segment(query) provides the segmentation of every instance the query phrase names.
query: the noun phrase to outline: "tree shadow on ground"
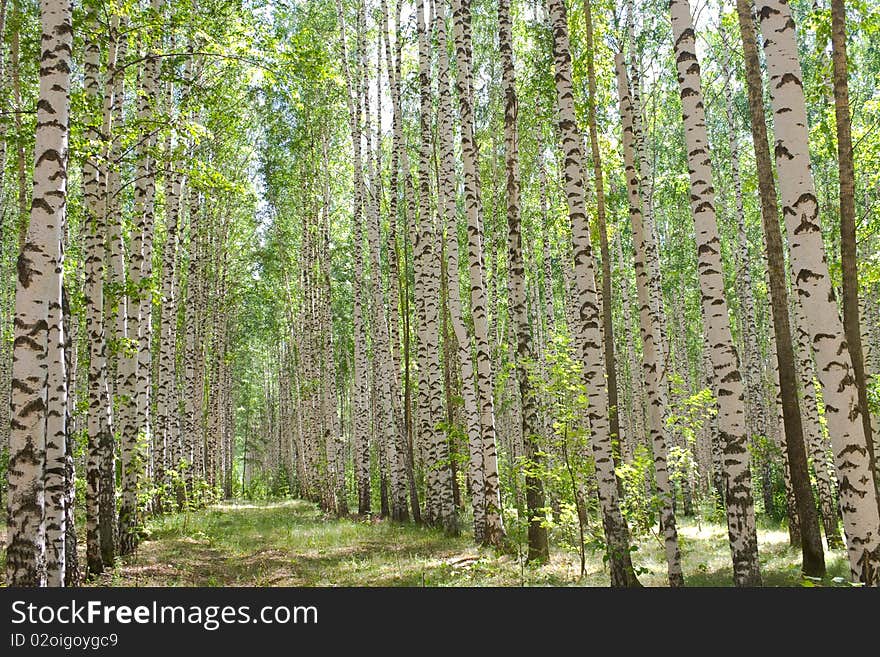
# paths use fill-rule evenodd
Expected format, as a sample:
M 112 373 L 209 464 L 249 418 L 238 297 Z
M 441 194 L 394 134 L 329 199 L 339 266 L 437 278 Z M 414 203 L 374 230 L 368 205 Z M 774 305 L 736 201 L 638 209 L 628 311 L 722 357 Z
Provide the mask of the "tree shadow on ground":
M 589 552 L 585 577 L 581 578 L 575 554 L 556 549 L 549 564 L 531 568 L 516 555 L 503 555 L 473 545 L 470 536 L 448 537 L 440 531 L 411 524 L 401 524 L 356 517 L 337 519 L 326 515 L 311 503 L 290 500 L 279 503 L 228 503 L 202 511 L 151 519 L 147 538 L 133 554 L 92 584 L 111 586 L 608 586 L 608 573 L 600 552 Z M 680 531 L 682 561 L 687 587 L 729 587 L 733 584 L 726 528 L 720 525 L 682 523 Z M 800 573 L 800 552 L 787 544 L 787 534 L 778 528 L 759 531 L 759 549 L 764 586 L 844 586 L 849 571 L 844 551 L 827 552 L 828 574 L 822 581 L 804 580 Z M 644 586 L 666 586 L 666 569 L 662 546 L 654 537 L 643 537 L 634 556 Z

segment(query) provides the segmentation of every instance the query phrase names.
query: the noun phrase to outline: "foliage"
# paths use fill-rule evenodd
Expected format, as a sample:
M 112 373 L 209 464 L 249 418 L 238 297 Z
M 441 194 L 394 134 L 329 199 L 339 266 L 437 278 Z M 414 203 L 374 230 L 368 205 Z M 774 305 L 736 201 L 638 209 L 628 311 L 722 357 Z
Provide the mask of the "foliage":
M 634 536 L 647 535 L 656 527 L 661 507 L 661 501 L 655 492 L 652 484 L 653 476 L 653 457 L 647 445 L 641 444 L 635 448 L 632 460 L 619 466 L 616 471 L 622 485 L 623 493 L 621 504 L 621 510 Z

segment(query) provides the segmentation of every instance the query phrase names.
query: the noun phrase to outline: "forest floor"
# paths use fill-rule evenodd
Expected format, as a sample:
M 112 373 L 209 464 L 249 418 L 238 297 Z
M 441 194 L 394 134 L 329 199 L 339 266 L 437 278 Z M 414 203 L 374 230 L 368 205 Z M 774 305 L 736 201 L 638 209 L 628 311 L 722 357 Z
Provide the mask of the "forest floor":
M 135 554 L 122 560 L 116 567 L 91 583 L 98 586 L 571 586 L 608 586 L 608 575 L 599 550 L 587 550 L 585 576 L 580 579 L 578 554 L 555 549 L 549 564 L 533 567 L 523 564 L 521 555 L 499 555 L 491 550 L 475 547 L 467 534 L 453 539 L 438 531 L 412 525 L 360 519 L 336 519 L 325 516 L 315 505 L 297 499 L 280 502 L 226 502 L 201 511 L 159 517 L 148 521 L 148 535 Z M 680 523 L 680 545 L 687 586 L 732 586 L 732 576 L 726 526 L 683 518 Z M 785 529 L 759 527 L 759 550 L 764 586 L 844 586 L 848 571 L 844 550 L 826 552 L 828 574 L 821 582 L 805 580 L 800 573 L 800 550 L 790 547 Z M 662 547 L 654 536 L 639 539 L 632 559 L 645 586 L 663 586 L 666 582 Z M 5 528 L 0 528 L 0 534 L 5 540 Z

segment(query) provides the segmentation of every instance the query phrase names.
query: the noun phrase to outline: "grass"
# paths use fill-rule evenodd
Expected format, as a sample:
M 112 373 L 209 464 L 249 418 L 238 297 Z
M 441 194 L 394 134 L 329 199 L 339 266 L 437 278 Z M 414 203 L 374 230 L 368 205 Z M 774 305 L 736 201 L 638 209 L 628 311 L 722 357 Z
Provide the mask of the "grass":
M 475 547 L 468 536 L 449 538 L 438 531 L 412 525 L 362 519 L 335 519 L 326 517 L 317 507 L 304 501 L 287 501 L 270 503 L 228 502 L 202 511 L 154 518 L 148 523 L 148 536 L 136 552 L 91 584 L 102 586 L 569 586 L 608 586 L 608 574 L 599 551 L 588 552 L 585 577 L 579 578 L 579 563 L 576 554 L 555 550 L 549 564 L 534 567 L 523 564 L 517 555 L 500 555 L 488 549 Z M 687 586 L 732 586 L 732 576 L 726 527 L 684 519 L 680 526 L 682 562 Z M 822 581 L 805 581 L 800 572 L 800 551 L 789 546 L 785 528 L 760 527 L 759 546 L 762 573 L 765 586 L 840 585 L 849 574 L 844 550 L 826 552 L 828 573 Z M 662 549 L 655 537 L 639 540 L 632 559 L 645 586 L 665 586 L 665 564 Z

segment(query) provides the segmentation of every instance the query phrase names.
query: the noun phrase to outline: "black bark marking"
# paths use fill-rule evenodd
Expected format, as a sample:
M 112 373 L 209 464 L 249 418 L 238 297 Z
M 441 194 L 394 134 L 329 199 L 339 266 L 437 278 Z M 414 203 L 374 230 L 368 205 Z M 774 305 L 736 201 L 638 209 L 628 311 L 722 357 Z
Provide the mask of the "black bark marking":
M 788 83 L 794 84 L 802 88 L 802 81 L 794 74 L 790 72 L 785 72 L 787 73 L 783 74 L 776 86 L 777 89 Z

